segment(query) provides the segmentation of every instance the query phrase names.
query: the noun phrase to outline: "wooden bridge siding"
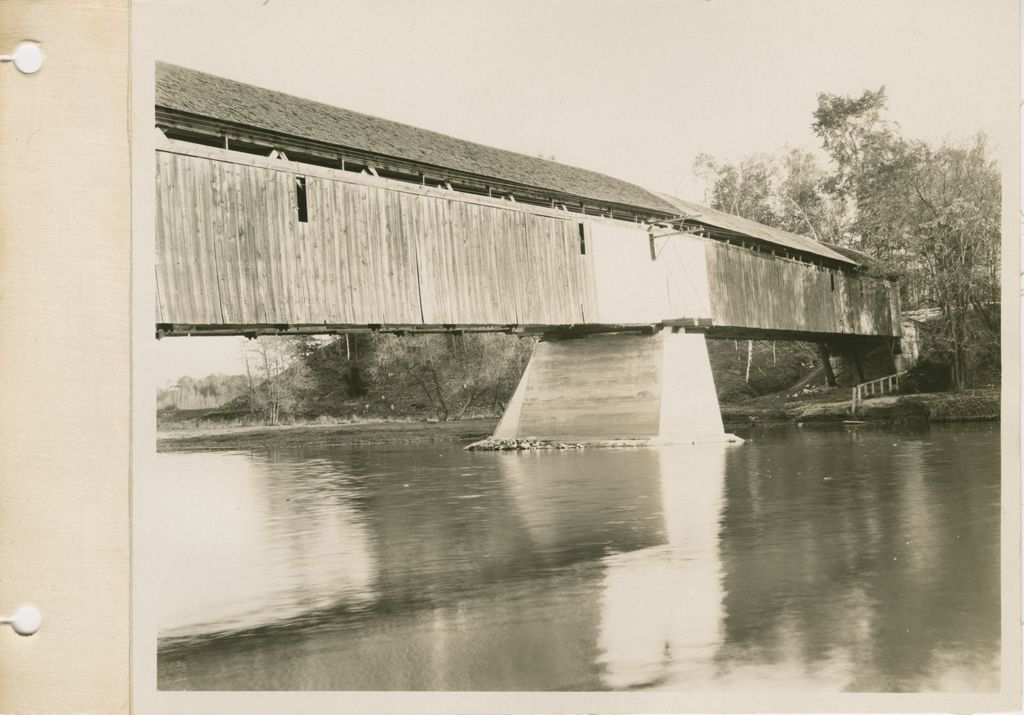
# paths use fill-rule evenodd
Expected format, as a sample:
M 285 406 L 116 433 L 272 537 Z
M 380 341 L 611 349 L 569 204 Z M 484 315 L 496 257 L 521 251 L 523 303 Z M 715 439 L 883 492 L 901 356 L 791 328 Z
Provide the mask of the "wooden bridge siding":
M 716 326 L 757 328 L 778 330 L 873 335 L 895 335 L 892 318 L 891 288 L 887 281 L 871 277 L 855 276 L 810 265 L 776 258 L 718 242 L 708 242 L 705 247 L 712 318 Z
M 195 323 L 482 324 L 577 324 L 596 313 L 592 265 L 579 251 L 578 222 L 480 204 L 305 174 L 158 151 L 157 244 L 157 322 Z M 298 222 L 294 181 L 301 174 L 306 180 L 308 223 Z
M 532 208 L 494 205 L 496 201 L 447 193 L 316 167 L 296 171 L 296 165 L 262 158 L 204 149 L 205 154 L 157 151 L 157 322 L 196 324 L 519 324 L 558 325 L 616 321 L 627 316 L 639 323 L 676 318 L 712 317 L 716 326 L 828 333 L 898 335 L 891 311 L 898 310 L 898 294 L 888 281 L 843 274 L 717 242 L 678 236 L 657 241 L 658 260 L 652 263 L 646 231 L 629 223 L 586 220 L 588 255 L 580 255 L 578 217 L 561 218 Z M 294 177 L 305 176 L 309 223 L 298 222 Z

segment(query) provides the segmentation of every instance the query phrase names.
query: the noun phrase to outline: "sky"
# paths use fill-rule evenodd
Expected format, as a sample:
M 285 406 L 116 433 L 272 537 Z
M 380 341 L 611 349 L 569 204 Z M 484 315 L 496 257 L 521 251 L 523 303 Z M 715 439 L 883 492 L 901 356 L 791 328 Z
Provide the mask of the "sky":
M 495 146 L 590 169 L 699 202 L 704 188 L 691 169 L 699 152 L 732 162 L 753 153 L 775 153 L 789 146 L 821 150 L 810 126 L 818 92 L 856 95 L 886 85 L 890 116 L 908 137 L 963 141 L 981 129 L 997 139 L 1016 136 L 1016 57 L 1004 49 L 1016 47 L 1015 1 L 1011 0 L 658 0 L 374 1 L 266 0 L 144 0 L 135 5 L 136 20 L 149 26 L 148 49 L 156 58 L 235 79 Z M 239 339 L 194 338 L 160 341 L 160 379 L 241 371 Z

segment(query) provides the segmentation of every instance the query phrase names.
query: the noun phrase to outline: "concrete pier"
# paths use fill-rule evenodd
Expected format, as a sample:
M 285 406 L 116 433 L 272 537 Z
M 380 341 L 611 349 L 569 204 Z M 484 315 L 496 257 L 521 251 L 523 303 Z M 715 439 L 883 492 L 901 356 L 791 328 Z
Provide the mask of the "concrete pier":
M 547 337 L 539 344 L 491 440 L 532 440 L 583 444 L 660 444 L 739 441 L 724 430 L 703 334 L 664 329 L 653 334 L 614 333 L 567 339 Z

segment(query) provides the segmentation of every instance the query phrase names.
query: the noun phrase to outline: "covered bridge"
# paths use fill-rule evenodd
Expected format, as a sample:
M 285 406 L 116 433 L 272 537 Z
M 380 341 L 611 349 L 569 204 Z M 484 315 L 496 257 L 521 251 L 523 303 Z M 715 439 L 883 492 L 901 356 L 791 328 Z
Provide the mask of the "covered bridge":
M 667 354 L 662 332 L 699 338 L 700 350 L 684 359 L 707 362 L 702 336 L 810 339 L 839 349 L 892 345 L 899 334 L 898 288 L 894 282 L 867 274 L 855 257 L 809 239 L 668 196 L 592 171 L 487 146 L 177 66 L 158 63 L 156 91 L 157 160 L 156 323 L 158 335 L 387 331 L 490 330 L 543 333 L 550 339 L 596 333 L 613 335 L 622 349 L 607 366 L 621 365 L 633 348 L 621 339 L 625 331 L 641 331 L 658 344 L 657 355 Z

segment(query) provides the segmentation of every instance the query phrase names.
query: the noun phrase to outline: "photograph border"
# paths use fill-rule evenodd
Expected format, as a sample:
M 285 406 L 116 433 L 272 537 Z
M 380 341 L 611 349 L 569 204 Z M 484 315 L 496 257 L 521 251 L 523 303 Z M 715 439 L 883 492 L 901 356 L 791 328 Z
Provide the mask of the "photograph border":
M 594 693 L 536 692 L 165 692 L 156 689 L 156 630 L 153 588 L 159 584 L 158 566 L 147 559 L 160 532 L 152 526 L 159 518 L 159 506 L 145 477 L 156 452 L 153 331 L 154 255 L 152 238 L 154 222 L 154 62 L 150 36 L 161 29 L 147 25 L 146 5 L 137 5 L 134 12 L 132 44 L 133 318 L 133 702 L 137 712 L 308 713 L 329 711 L 390 713 L 517 712 L 556 713 L 595 712 L 813 712 L 1000 711 L 1018 704 L 1020 689 L 1020 386 L 1019 232 L 1020 182 L 1019 134 L 994 136 L 1003 172 L 1002 341 L 1003 372 L 1001 437 L 1002 453 L 1002 693 L 833 694 L 767 691 L 670 693 L 626 692 Z M 1006 97 L 992 98 L 996 111 L 1017 117 L 1019 83 L 1006 89 Z M 1020 15 L 1016 6 L 1004 1 L 991 6 L 1017 20 Z M 1018 61 L 1019 47 L 992 49 Z

